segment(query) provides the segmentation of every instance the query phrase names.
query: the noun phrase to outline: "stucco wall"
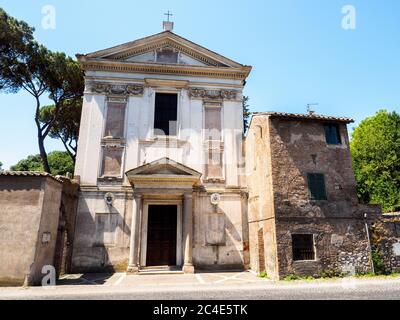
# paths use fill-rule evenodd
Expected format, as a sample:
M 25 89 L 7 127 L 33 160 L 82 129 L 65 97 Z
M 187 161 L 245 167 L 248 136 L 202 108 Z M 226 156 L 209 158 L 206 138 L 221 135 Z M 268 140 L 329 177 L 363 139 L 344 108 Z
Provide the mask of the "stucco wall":
M 28 283 L 37 284 L 42 278 L 41 272 L 42 266 L 47 264 L 52 265 L 58 224 L 60 201 L 62 184 L 48 177 L 26 177 L 0 176 L 0 235 L 1 239 L 0 246 L 0 279 L 2 283 L 17 284 L 22 284 L 28 275 Z M 46 244 L 41 243 L 43 232 L 50 232 L 50 242 Z
M 210 202 L 210 195 L 205 192 L 196 192 L 194 199 L 194 231 L 193 254 L 193 262 L 196 269 L 243 269 L 247 267 L 249 262 L 247 231 L 247 213 L 244 205 L 247 201 L 246 196 L 238 192 L 227 193 L 221 194 L 221 200 L 218 206 L 214 207 Z
M 142 96 L 128 96 L 125 126 L 125 148 L 122 173 L 144 164 L 166 157 L 183 164 L 205 175 L 205 155 L 203 131 L 204 125 L 203 100 L 190 98 L 187 89 L 175 90 L 178 94 L 178 133 L 177 137 L 178 141 L 174 147 L 173 142 L 168 145 L 154 141 L 152 133 L 154 118 L 154 104 L 155 94 L 160 88 L 154 88 L 146 87 Z M 100 174 L 101 160 L 101 140 L 103 136 L 106 107 L 106 96 L 101 94 L 85 93 L 83 105 L 82 116 L 75 172 L 75 176 L 79 177 L 81 185 L 97 185 Z M 223 162 L 225 179 L 228 186 L 237 186 L 241 184 L 239 176 L 238 163 L 243 162 L 242 151 L 242 130 L 243 126 L 241 98 L 241 87 L 238 85 L 238 98 L 234 101 L 223 101 L 222 106 L 222 139 L 225 145 Z M 123 174 L 123 185 L 127 186 L 129 183 Z M 224 83 L 213 83 L 220 86 L 224 89 Z
M 249 195 L 248 202 L 249 235 L 250 247 L 250 256 L 251 268 L 255 271 L 259 273 L 266 271 L 268 275 L 273 276 L 277 274 L 276 234 L 275 229 L 275 209 L 273 204 L 272 169 L 270 143 L 269 123 L 265 117 L 254 117 L 252 121 L 252 125 L 246 137 L 246 177 Z
M 131 234 L 130 228 L 133 209 L 132 205 L 133 199 L 132 193 L 114 193 L 115 199 L 112 207 L 107 206 L 104 200 L 105 192 L 95 191 L 81 191 L 78 209 L 72 263 L 72 272 L 89 272 L 109 270 L 114 271 L 126 271 L 129 254 L 129 242 Z M 195 192 L 193 198 L 193 212 L 194 216 L 193 262 L 196 268 L 203 269 L 244 269 L 249 263 L 247 220 L 247 203 L 245 194 L 237 191 L 223 194 L 216 212 L 210 202 L 210 194 L 205 192 Z M 112 224 L 113 228 L 107 231 L 106 239 L 114 239 L 113 243 L 103 245 L 97 241 L 100 235 L 96 227 L 96 218 L 99 214 L 107 216 L 115 215 L 116 219 Z M 139 234 L 132 235 L 139 240 Z
M 36 244 L 36 251 L 34 259 L 34 263 L 31 268 L 30 275 L 30 284 L 39 285 L 43 276 L 42 271 L 42 267 L 46 265 L 54 266 L 54 259 L 58 228 L 60 214 L 60 210 L 62 191 L 62 183 L 56 181 L 47 177 L 42 186 L 43 190 L 43 202 L 40 222 Z M 48 243 L 43 241 L 44 234 L 49 234 L 49 239 Z
M 131 231 L 130 231 L 132 212 L 132 193 L 124 193 L 118 192 L 114 193 L 115 199 L 112 206 L 108 206 L 104 200 L 106 192 L 96 191 L 81 191 L 79 199 L 72 260 L 72 272 L 101 271 L 109 270 L 118 271 L 126 271 L 129 253 L 129 242 Z M 109 218 L 108 224 L 110 229 L 106 230 L 96 231 L 96 219 L 100 214 L 105 219 Z M 105 244 L 102 240 L 107 239 Z

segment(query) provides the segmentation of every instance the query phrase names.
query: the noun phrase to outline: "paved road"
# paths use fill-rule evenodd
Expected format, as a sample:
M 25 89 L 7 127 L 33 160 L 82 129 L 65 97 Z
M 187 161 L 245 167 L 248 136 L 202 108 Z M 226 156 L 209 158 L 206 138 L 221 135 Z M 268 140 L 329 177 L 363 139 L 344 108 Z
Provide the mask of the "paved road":
M 376 279 L 348 279 L 331 281 L 293 282 L 274 282 L 261 279 L 247 273 L 238 273 L 236 274 L 206 274 L 190 276 L 183 275 L 165 276 L 126 276 L 122 274 L 117 274 L 110 277 L 80 277 L 81 282 L 65 282 L 56 287 L 50 288 L 39 287 L 35 288 L 0 288 L 0 299 L 82 299 L 86 300 L 95 299 L 108 300 L 112 299 L 135 300 L 173 300 L 177 299 L 216 300 L 237 300 L 250 299 L 263 300 L 304 299 L 310 300 L 321 299 L 359 299 L 400 300 L 400 278 Z

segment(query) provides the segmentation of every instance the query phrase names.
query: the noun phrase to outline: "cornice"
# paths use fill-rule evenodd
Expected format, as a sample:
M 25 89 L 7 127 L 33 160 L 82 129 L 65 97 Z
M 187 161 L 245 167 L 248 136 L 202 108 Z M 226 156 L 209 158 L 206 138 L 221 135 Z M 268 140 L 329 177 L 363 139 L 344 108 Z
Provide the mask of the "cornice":
M 81 59 L 81 63 L 85 71 L 103 71 L 107 72 L 130 73 L 159 74 L 166 74 L 182 76 L 189 76 L 213 78 L 233 79 L 240 80 L 245 80 L 250 72 L 252 67 L 245 66 L 238 68 L 191 66 L 179 64 L 172 65 L 153 63 L 122 62 L 118 61 L 112 61 L 104 59 Z

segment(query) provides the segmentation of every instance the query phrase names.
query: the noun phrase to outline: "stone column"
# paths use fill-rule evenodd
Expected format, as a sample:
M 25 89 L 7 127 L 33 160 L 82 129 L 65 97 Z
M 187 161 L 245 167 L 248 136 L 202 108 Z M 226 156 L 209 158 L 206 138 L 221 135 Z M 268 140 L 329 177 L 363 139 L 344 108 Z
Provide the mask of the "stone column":
M 128 267 L 127 272 L 130 273 L 138 273 L 139 269 L 140 260 L 139 259 L 139 247 L 140 227 L 140 223 L 142 212 L 142 194 L 134 194 L 135 204 L 133 207 L 131 226 L 130 250 Z
M 184 260 L 183 273 L 194 273 L 194 268 L 192 259 L 193 245 L 193 208 L 192 204 L 193 202 L 192 197 L 192 193 L 185 193 L 183 203 L 183 231 L 184 253 Z

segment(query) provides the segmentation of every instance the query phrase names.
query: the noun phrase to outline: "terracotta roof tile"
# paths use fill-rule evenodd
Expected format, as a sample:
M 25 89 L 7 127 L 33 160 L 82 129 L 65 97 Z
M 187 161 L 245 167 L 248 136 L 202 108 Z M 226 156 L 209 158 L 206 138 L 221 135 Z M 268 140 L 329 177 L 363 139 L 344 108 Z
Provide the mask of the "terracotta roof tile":
M 0 172 L 0 177 L 3 176 L 16 176 L 35 177 L 47 177 L 52 178 L 52 179 L 61 183 L 63 183 L 63 181 L 57 177 L 45 172 L 40 172 L 22 171 L 2 171 L 4 172 Z
M 296 119 L 315 120 L 332 121 L 348 123 L 353 123 L 354 121 L 353 119 L 344 117 L 339 117 L 323 115 L 318 114 L 314 113 L 306 114 L 297 114 L 293 113 L 277 112 L 254 112 L 253 115 L 256 116 L 264 115 L 273 117 L 288 118 Z

